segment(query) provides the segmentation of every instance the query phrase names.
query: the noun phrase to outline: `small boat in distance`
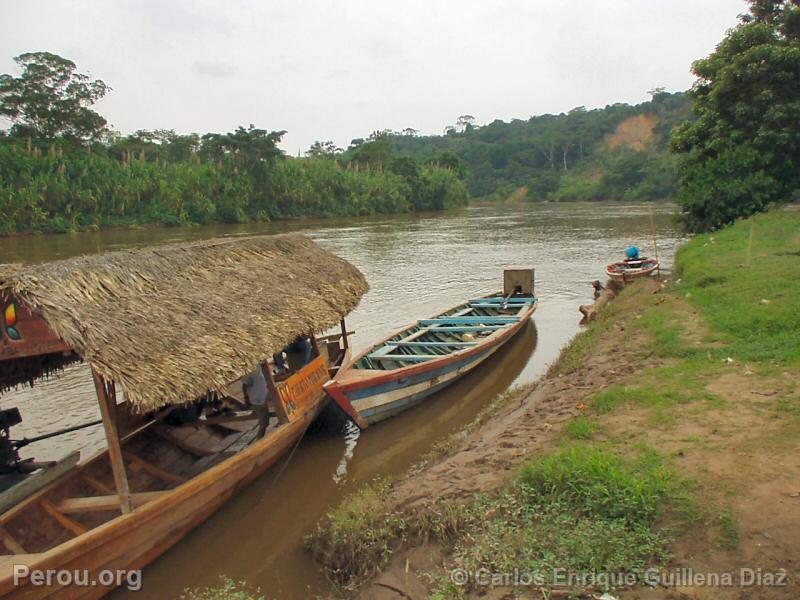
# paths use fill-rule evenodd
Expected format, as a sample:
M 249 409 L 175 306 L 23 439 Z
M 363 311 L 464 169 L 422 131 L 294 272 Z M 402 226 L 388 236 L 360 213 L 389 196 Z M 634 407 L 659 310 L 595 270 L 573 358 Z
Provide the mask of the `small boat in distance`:
M 659 267 L 659 262 L 655 259 L 643 257 L 635 261 L 622 261 L 613 263 L 607 266 L 607 276 L 613 280 L 624 283 L 638 278 L 647 277 L 653 274 Z
M 362 429 L 374 423 L 392 416 L 416 404 L 455 381 L 482 363 L 521 330 L 537 308 L 537 299 L 534 293 L 534 269 L 516 269 L 504 271 L 504 291 L 467 301 L 428 319 L 422 319 L 396 333 L 357 356 L 352 363 L 343 366 L 324 387 L 341 409 Z

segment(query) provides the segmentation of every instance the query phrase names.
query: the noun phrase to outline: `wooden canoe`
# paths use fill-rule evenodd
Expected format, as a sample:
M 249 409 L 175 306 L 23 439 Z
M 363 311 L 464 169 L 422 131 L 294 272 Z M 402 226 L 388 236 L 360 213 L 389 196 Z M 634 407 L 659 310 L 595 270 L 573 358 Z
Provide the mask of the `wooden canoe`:
M 344 412 L 362 428 L 392 416 L 407 409 L 454 382 L 487 359 L 520 331 L 537 308 L 537 299 L 532 293 L 508 295 L 493 294 L 462 303 L 429 319 L 423 319 L 399 331 L 357 356 L 353 362 L 341 368 L 335 377 L 324 386 L 326 390 Z
M 623 283 L 637 278 L 648 277 L 658 270 L 659 264 L 658 260 L 647 258 L 642 258 L 639 262 L 638 266 L 632 266 L 628 261 L 622 261 L 613 263 L 607 266 L 607 274 L 609 278 Z
M 126 585 L 126 573 L 140 569 L 159 556 L 224 504 L 235 493 L 275 463 L 288 450 L 296 444 L 328 399 L 322 387 L 332 371 L 350 357 L 346 343 L 340 349 L 337 336 L 315 340 L 319 352 L 313 360 L 284 379 L 268 379 L 274 398 L 278 397 L 265 437 L 256 439 L 257 421 L 252 414 L 206 418 L 181 426 L 169 426 L 156 414 L 144 419 L 125 413 L 125 402 L 117 407 L 120 426 L 120 442 L 135 510 L 122 515 L 110 464 L 109 452 L 104 450 L 0 515 L 0 596 L 32 598 L 99 598 L 119 585 Z M 35 585 L 32 575 L 15 579 L 15 573 L 75 572 L 96 585 L 63 585 L 53 576 L 48 585 Z M 237 382 L 230 387 L 231 401 L 241 397 L 241 384 Z M 114 571 L 114 582 L 107 586 L 103 577 Z

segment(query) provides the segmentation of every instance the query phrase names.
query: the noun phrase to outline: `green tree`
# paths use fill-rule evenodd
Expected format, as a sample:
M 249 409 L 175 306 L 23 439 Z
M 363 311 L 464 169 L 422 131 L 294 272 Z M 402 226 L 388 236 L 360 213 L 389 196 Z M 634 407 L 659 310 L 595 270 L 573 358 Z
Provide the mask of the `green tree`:
M 0 114 L 13 122 L 12 135 L 29 135 L 38 139 L 51 140 L 60 136 L 78 141 L 96 140 L 104 133 L 107 121 L 89 107 L 106 95 L 110 88 L 101 80 L 91 80 L 87 75 L 76 72 L 76 66 L 72 61 L 48 52 L 34 52 L 20 55 L 14 59 L 23 72 L 18 78 L 8 74 L 0 75 Z
M 277 146 L 286 131 L 274 131 L 270 132 L 264 129 L 256 128 L 251 123 L 248 128 L 238 127 L 234 132 L 225 134 L 210 133 L 202 136 L 202 152 L 207 158 L 216 159 L 227 157 L 231 157 L 237 162 L 243 163 L 248 167 L 263 162 L 271 162 L 279 158 L 283 157 L 283 153 Z
M 470 131 L 474 127 L 475 117 L 469 114 L 465 114 L 458 117 L 457 122 L 457 129 L 462 133 Z
M 719 228 L 741 217 L 765 210 L 773 203 L 789 201 L 800 188 L 800 172 L 797 168 L 797 157 L 800 153 L 800 8 L 796 0 L 750 0 L 750 12 L 741 16 L 741 23 L 731 30 L 710 56 L 693 64 L 693 71 L 698 78 L 691 92 L 696 120 L 685 123 L 673 134 L 671 149 L 680 155 L 681 187 L 679 198 L 685 223 L 690 230 L 701 231 Z
M 368 137 L 366 141 L 356 146 L 352 154 L 352 160 L 362 164 L 368 164 L 375 167 L 380 167 L 387 162 L 392 153 L 392 147 L 390 139 L 392 135 L 389 131 L 383 130 L 381 131 L 375 131 Z M 354 140 L 351 144 L 351 149 L 353 143 L 358 140 Z
M 305 153 L 307 157 L 316 158 L 314 157 L 332 158 L 342 153 L 343 152 L 342 148 L 338 147 L 331 141 L 315 141 L 309 148 L 309 150 Z

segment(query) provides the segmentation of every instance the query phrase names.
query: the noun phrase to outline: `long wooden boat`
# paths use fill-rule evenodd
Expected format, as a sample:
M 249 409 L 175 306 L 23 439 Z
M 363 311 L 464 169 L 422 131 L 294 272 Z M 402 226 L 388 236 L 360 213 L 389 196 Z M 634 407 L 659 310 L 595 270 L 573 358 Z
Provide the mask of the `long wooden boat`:
M 99 357 L 81 356 L 77 343 L 69 343 L 60 317 L 41 309 L 37 300 L 48 295 L 34 283 L 45 275 L 66 273 L 63 265 L 36 267 L 31 280 L 16 276 L 0 282 L 0 302 L 6 318 L 0 320 L 0 388 L 5 388 L 81 358 L 91 366 L 109 448 L 78 464 L 75 454 L 51 466 L 18 460 L 19 474 L 9 466 L 2 475 L 22 480 L 0 494 L 0 505 L 10 506 L 0 516 L 0 596 L 35 598 L 98 598 L 121 585 L 151 593 L 139 570 L 168 549 L 274 463 L 301 438 L 328 399 L 322 386 L 350 356 L 346 327 L 338 310 L 323 317 L 297 309 L 304 326 L 327 328 L 335 316 L 341 317 L 342 332 L 319 339 L 310 334 L 310 358 L 302 351 L 288 353 L 288 372 L 276 369 L 270 355 L 281 347 L 274 345 L 244 359 L 259 362 L 269 389 L 269 418 L 265 434 L 258 438 L 258 419 L 247 403 L 240 378 L 223 387 L 182 377 L 181 368 L 195 374 L 227 372 L 224 357 L 225 342 L 220 340 L 219 363 L 169 366 L 179 398 L 189 389 L 209 389 L 200 402 L 181 403 L 169 398 L 158 408 L 137 394 L 148 391 L 135 380 L 125 380 L 125 399 L 118 403 L 116 380 L 100 373 L 93 359 L 108 358 L 98 346 Z M 185 301 L 176 282 L 196 273 L 180 272 L 190 262 L 212 282 L 220 264 L 231 290 L 245 290 L 255 276 L 266 276 L 261 260 L 265 255 L 290 270 L 292 280 L 300 275 L 288 263 L 314 258 L 341 261 L 304 239 L 291 236 L 274 241 L 229 241 L 205 258 L 196 256 L 191 247 L 156 252 L 174 259 L 175 279 L 165 287 Z M 238 352 L 246 354 L 267 338 L 269 326 L 279 329 L 290 314 L 269 312 L 258 299 L 238 310 L 263 319 L 249 329 L 252 339 L 230 340 Z M 323 283 L 330 300 L 340 292 L 336 282 L 350 275 L 342 302 L 350 305 L 367 290 L 359 273 L 345 262 L 309 286 Z M 173 334 L 187 339 L 187 352 L 205 350 L 191 344 L 194 332 L 215 335 L 230 330 L 233 321 L 215 324 L 207 320 L 176 333 L 164 329 L 158 343 L 171 343 Z M 116 280 L 97 258 L 77 265 L 79 272 L 95 277 L 107 292 Z M 97 289 L 81 277 L 83 301 Z M 153 361 L 150 384 L 158 383 L 161 365 Z M 235 260 L 242 260 L 241 282 L 231 270 Z M 155 272 L 139 263 L 143 278 L 151 282 Z M 290 329 L 279 337 L 282 345 L 294 339 Z M 302 289 L 305 303 L 314 295 L 311 289 Z M 64 298 L 65 311 L 80 310 Z M 140 280 L 134 282 L 133 290 L 147 289 Z M 179 316 L 183 308 L 176 305 L 168 309 Z M 5 414 L 13 411 L 0 411 L 0 428 Z M 133 293 L 126 283 L 123 294 Z M 242 296 L 242 305 L 252 301 Z M 109 259 L 115 265 L 120 256 Z
M 422 319 L 390 336 L 357 356 L 350 364 L 343 366 L 332 380 L 325 384 L 325 389 L 347 415 L 363 428 L 404 411 L 454 382 L 487 359 L 520 331 L 537 308 L 537 299 L 533 292 L 533 269 L 506 271 L 506 284 L 503 292 L 472 299 L 428 319 Z
M 644 257 L 633 263 L 626 261 L 621 261 L 613 263 L 607 266 L 607 276 L 613 280 L 621 282 L 625 282 L 644 277 L 648 277 L 658 270 L 659 266 L 659 262 L 655 259 Z

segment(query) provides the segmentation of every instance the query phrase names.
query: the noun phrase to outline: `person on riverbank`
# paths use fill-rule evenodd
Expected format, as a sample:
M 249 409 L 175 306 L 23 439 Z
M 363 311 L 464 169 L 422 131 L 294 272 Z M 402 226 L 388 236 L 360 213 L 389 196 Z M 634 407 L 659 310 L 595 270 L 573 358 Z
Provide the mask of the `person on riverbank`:
M 257 437 L 260 438 L 264 436 L 269 420 L 269 413 L 267 403 L 269 393 L 266 380 L 261 366 L 259 364 L 256 369 L 245 377 L 242 381 L 242 387 L 245 399 L 252 406 L 254 414 L 258 417 L 259 427 Z

